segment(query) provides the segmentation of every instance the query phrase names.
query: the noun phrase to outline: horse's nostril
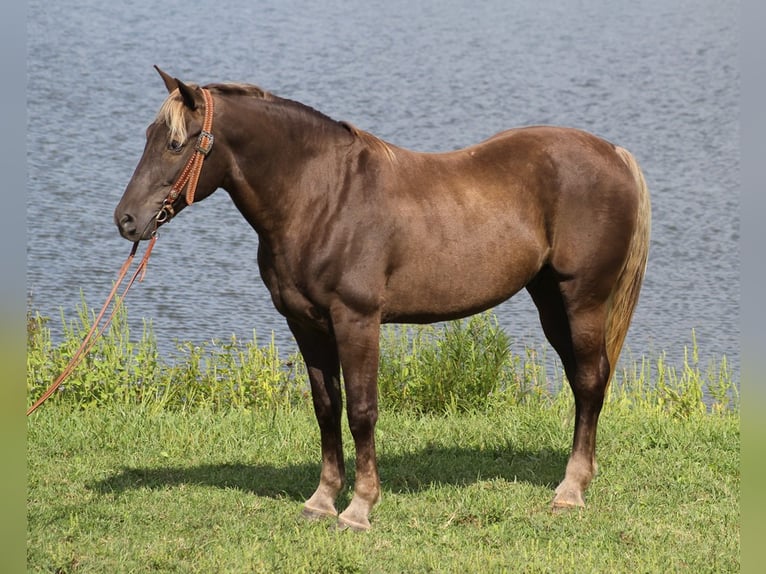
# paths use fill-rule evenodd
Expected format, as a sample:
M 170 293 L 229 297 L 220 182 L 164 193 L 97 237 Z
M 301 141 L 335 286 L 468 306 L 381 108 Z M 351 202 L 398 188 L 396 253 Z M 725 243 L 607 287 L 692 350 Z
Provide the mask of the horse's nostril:
M 124 233 L 130 234 L 135 232 L 136 228 L 134 222 L 134 218 L 129 214 L 125 214 L 119 218 L 118 223 L 120 230 Z

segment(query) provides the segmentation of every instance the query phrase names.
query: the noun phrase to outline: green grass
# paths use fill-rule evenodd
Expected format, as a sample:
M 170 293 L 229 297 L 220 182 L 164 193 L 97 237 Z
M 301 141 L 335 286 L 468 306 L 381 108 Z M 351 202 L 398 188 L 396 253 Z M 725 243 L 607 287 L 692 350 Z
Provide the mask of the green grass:
M 319 438 L 298 357 L 281 357 L 274 346 L 234 340 L 200 347 L 184 342 L 170 360 L 159 357 L 149 327 L 134 341 L 122 316 L 64 388 L 28 419 L 27 565 L 30 572 L 462 572 L 714 572 L 739 572 L 739 524 L 740 444 L 738 392 L 725 364 L 700 366 L 694 346 L 681 366 L 645 359 L 620 373 L 612 385 L 599 428 L 599 472 L 587 493 L 587 509 L 554 515 L 549 508 L 555 486 L 562 477 L 571 442 L 573 408 L 570 392 L 547 380 L 531 352 L 524 357 L 511 356 L 492 316 L 486 315 L 442 328 L 385 329 L 381 368 L 381 410 L 377 439 L 383 498 L 371 516 L 373 530 L 360 534 L 333 531 L 330 522 L 306 522 L 299 517 L 303 501 L 314 491 L 319 473 Z M 30 313 L 28 324 L 28 388 L 30 404 L 60 370 L 88 324 L 90 311 L 83 310 L 61 345 L 52 344 L 44 319 Z M 344 425 L 349 482 L 353 484 L 353 445 Z M 347 505 L 352 492 L 343 491 L 338 507 Z
M 735 414 L 698 414 L 681 420 L 666 413 L 609 405 L 601 420 L 599 450 L 600 472 L 588 492 L 586 510 L 554 515 L 549 509 L 553 488 L 562 475 L 571 435 L 568 401 L 554 401 L 444 416 L 384 412 L 377 429 L 383 498 L 373 514 L 371 533 L 333 532 L 329 522 L 309 523 L 299 518 L 302 502 L 311 494 L 318 478 L 318 435 L 310 408 L 212 411 L 152 411 L 140 407 L 74 410 L 51 404 L 30 419 L 28 432 L 28 570 L 36 572 L 470 572 L 478 565 L 486 572 L 736 572 L 739 568 L 739 426 Z M 351 493 L 345 492 L 340 503 L 346 504 Z

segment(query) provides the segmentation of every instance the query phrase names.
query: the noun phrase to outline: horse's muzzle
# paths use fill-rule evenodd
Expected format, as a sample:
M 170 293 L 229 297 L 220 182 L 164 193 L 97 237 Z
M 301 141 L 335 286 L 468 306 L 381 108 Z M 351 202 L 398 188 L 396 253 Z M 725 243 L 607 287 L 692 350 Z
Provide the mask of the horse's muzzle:
M 126 239 L 133 242 L 151 239 L 155 232 L 158 224 L 155 218 L 150 219 L 146 224 L 142 225 L 139 223 L 137 218 L 129 213 L 123 213 L 121 214 L 115 213 L 115 222 L 121 235 Z

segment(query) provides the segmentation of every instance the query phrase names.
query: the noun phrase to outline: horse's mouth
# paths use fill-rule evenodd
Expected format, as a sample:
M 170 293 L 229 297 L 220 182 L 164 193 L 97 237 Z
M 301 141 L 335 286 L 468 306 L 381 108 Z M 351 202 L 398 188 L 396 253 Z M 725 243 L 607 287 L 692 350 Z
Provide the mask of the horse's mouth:
M 139 219 L 130 214 L 126 213 L 119 216 L 115 216 L 115 222 L 122 237 L 130 241 L 134 242 L 151 239 L 154 235 L 159 226 L 168 221 L 168 219 L 160 220 L 156 214 L 147 220 L 141 219 L 139 224 Z

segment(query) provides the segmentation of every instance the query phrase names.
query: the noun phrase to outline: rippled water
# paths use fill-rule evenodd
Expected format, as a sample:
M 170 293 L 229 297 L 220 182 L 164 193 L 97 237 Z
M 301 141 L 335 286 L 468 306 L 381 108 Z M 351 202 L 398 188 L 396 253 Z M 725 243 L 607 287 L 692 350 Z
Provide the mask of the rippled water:
M 695 329 L 703 362 L 726 355 L 737 370 L 739 360 L 739 293 L 738 4 L 730 0 L 645 1 L 565 0 L 552 3 L 456 0 L 371 2 L 352 9 L 342 2 L 301 3 L 294 0 L 195 2 L 193 10 L 183 1 L 117 3 L 92 0 L 30 1 L 28 11 L 28 159 L 27 258 L 28 288 L 34 308 L 51 317 L 55 336 L 60 308 L 71 318 L 82 294 L 89 305 L 99 308 L 129 247 L 112 223 L 112 212 L 142 152 L 146 125 L 152 120 L 166 93 L 153 63 L 189 82 L 247 81 L 350 122 L 396 144 L 427 152 L 468 146 L 508 127 L 544 123 L 582 127 L 633 150 L 645 172 L 653 200 L 653 234 L 647 278 L 627 343 L 633 355 L 666 353 L 678 362 Z M 128 305 L 134 330 L 141 330 L 142 318 L 151 319 L 163 353 L 171 353 L 176 339 L 200 342 L 233 334 L 249 338 L 254 328 L 263 342 L 273 333 L 281 348 L 292 351 L 294 344 L 282 318 L 274 311 L 256 268 L 257 237 L 232 205 L 226 193 L 221 191 L 187 211 L 164 230 L 152 259 L 147 280 L 130 294 Z M 495 310 L 516 343 L 542 344 L 543 339 L 530 298 L 524 291 Z

